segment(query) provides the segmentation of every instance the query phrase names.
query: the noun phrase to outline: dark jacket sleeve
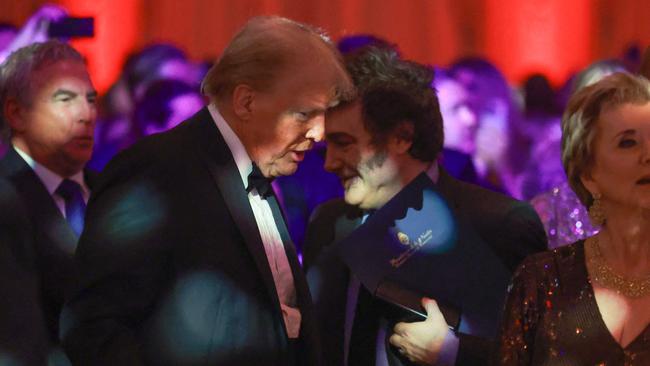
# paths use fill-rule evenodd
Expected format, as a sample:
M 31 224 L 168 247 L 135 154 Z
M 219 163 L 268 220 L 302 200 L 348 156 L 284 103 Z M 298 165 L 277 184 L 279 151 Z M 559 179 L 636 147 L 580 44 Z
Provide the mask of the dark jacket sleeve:
M 2 181 L 0 185 L 0 357 L 9 364 L 24 365 L 45 365 L 49 345 L 44 316 L 41 305 L 39 279 L 36 267 L 36 261 L 33 247 L 30 223 L 20 205 L 16 193 L 11 185 Z
M 139 365 L 144 363 L 140 333 L 148 315 L 151 311 L 164 284 L 169 243 L 174 240 L 174 235 L 167 230 L 171 219 L 169 196 L 165 194 L 169 179 L 168 173 L 162 168 L 162 164 L 154 164 L 143 159 L 124 156 L 108 166 L 94 190 L 86 212 L 86 224 L 75 255 L 75 262 L 79 275 L 79 286 L 69 299 L 61 315 L 61 335 L 64 347 L 74 365 Z
M 306 273 L 312 265 L 313 266 L 324 246 L 330 244 L 334 236 L 333 229 L 333 218 L 326 206 L 321 205 L 316 207 L 311 216 L 306 230 L 305 239 L 303 247 L 303 267 Z
M 532 254 L 541 252 L 547 250 L 547 240 L 545 231 L 542 223 L 532 206 L 525 202 L 517 201 L 512 209 L 507 212 L 502 221 L 498 226 L 498 238 L 494 238 L 501 243 L 496 248 L 508 269 L 513 272 L 525 258 Z
M 500 220 L 491 224 L 495 226 L 484 239 L 487 240 L 509 270 L 513 273 L 527 256 L 544 251 L 547 247 L 546 235 L 542 224 L 536 212 L 528 203 L 517 201 L 510 201 L 508 210 L 505 210 Z M 495 340 L 463 334 L 459 334 L 459 350 L 455 365 L 488 365 L 496 347 Z M 503 314 L 501 318 L 507 318 L 509 314 Z
M 492 361 L 494 365 L 530 365 L 531 351 L 536 326 L 537 306 L 537 293 L 534 261 L 529 256 L 516 269 L 511 282 L 509 286 L 498 336 L 495 342 L 487 339 L 459 333 L 460 344 L 456 365 L 488 365 Z
M 343 365 L 345 305 L 349 280 L 347 267 L 330 247 L 336 236 L 335 222 L 343 213 L 343 202 L 339 200 L 326 203 L 317 208 L 311 218 L 307 230 L 303 255 L 306 275 L 314 305 L 314 309 L 323 349 L 322 360 L 325 365 Z

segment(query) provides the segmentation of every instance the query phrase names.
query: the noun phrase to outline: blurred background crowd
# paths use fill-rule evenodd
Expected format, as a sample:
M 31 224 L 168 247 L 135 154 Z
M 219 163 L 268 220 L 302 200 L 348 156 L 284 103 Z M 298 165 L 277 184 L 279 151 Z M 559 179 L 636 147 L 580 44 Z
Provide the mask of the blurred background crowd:
M 440 159 L 449 172 L 456 177 L 511 196 L 532 202 L 546 227 L 550 248 L 569 243 L 594 233 L 583 207 L 568 187 L 560 156 L 560 118 L 569 97 L 574 90 L 615 71 L 637 72 L 641 66 L 644 47 L 643 39 L 629 39 L 605 60 L 593 59 L 565 75 L 532 71 L 514 82 L 511 70 L 502 70 L 488 57 L 462 55 L 462 49 L 457 47 L 455 57 L 444 56 L 452 61 L 435 65 L 436 75 L 433 87 L 437 90 L 445 126 L 445 150 Z M 117 153 L 144 136 L 170 129 L 199 110 L 205 102 L 200 89 L 201 80 L 213 62 L 188 56 L 183 45 L 169 42 L 152 42 L 131 51 L 120 65 L 119 74 L 109 86 L 97 85 L 101 93 L 94 154 L 89 167 L 99 171 Z M 300 248 L 306 224 L 313 209 L 326 200 L 343 194 L 337 177 L 323 170 L 324 144 L 310 152 L 294 176 L 278 178 L 274 184 L 285 210 L 294 241 Z M 67 9 L 58 5 L 42 5 L 25 22 L 17 23 L 0 16 L 0 59 L 19 47 L 48 38 L 47 25 L 71 15 Z M 413 47 L 409 44 L 403 45 L 389 34 L 354 34 L 348 33 L 336 38 L 340 49 L 344 52 L 359 43 L 383 42 L 403 52 Z M 96 33 L 101 29 L 99 13 L 96 18 Z M 482 5 L 488 12 L 493 6 L 489 1 Z M 285 3 L 270 1 L 268 7 Z M 603 3 L 594 1 L 586 4 L 599 5 Z M 650 7 L 646 5 L 643 9 L 650 13 Z

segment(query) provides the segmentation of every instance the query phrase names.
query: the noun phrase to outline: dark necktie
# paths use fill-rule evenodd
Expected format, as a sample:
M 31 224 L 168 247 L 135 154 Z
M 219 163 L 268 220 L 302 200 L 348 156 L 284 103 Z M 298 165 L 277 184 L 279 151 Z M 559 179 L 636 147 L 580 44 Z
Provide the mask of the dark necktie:
M 258 166 L 253 162 L 253 169 L 248 177 L 248 185 L 246 191 L 250 193 L 252 189 L 256 189 L 259 195 L 263 198 L 269 197 L 273 193 L 270 179 L 266 178 L 262 173 Z
M 55 192 L 64 199 L 65 207 L 66 220 L 72 229 L 77 235 L 79 237 L 83 229 L 84 223 L 84 217 L 86 206 L 85 202 L 83 198 L 81 186 L 75 181 L 68 179 L 64 179 Z

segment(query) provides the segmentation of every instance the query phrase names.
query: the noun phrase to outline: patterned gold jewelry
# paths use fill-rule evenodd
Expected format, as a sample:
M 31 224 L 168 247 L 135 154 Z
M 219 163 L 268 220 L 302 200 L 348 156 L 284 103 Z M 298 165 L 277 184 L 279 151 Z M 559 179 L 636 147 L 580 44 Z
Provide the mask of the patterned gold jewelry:
M 593 195 L 593 202 L 589 208 L 588 212 L 592 225 L 597 226 L 602 226 L 605 222 L 605 217 L 601 199 L 603 194 L 597 193 L 593 194 Z
M 643 277 L 630 279 L 615 273 L 613 269 L 607 265 L 600 250 L 598 237 L 594 236 L 588 241 L 592 256 L 588 260 L 592 280 L 597 283 L 606 288 L 615 290 L 618 293 L 630 298 L 640 298 L 650 294 L 650 274 Z

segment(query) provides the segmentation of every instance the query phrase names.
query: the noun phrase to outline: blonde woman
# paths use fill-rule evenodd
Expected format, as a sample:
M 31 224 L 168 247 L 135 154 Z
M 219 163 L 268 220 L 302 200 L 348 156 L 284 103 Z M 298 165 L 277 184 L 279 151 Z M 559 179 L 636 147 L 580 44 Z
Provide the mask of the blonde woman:
M 510 365 L 650 365 L 650 218 L 650 82 L 644 78 L 622 73 L 616 73 L 576 93 L 571 99 L 562 120 L 562 159 L 571 187 L 589 211 L 591 219 L 602 229 L 597 235 L 573 244 L 527 258 L 515 273 L 506 304 L 496 364 Z

